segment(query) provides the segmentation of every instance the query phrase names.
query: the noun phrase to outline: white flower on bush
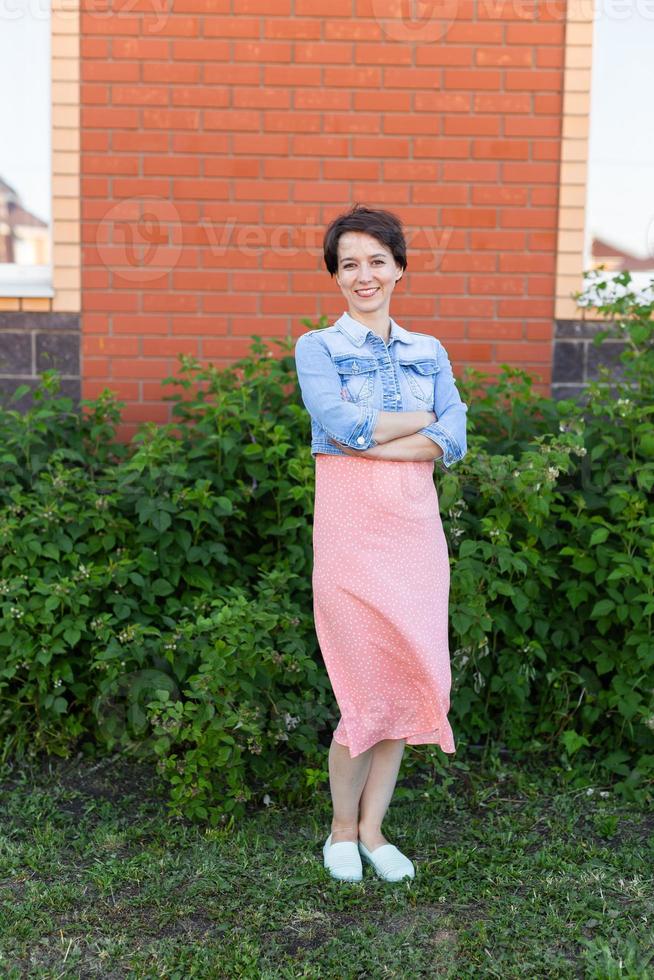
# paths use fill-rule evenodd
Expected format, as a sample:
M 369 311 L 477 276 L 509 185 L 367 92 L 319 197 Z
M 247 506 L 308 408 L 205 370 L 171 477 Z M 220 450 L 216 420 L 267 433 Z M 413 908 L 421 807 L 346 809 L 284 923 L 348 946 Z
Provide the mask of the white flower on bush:
M 300 721 L 300 717 L 291 716 L 287 711 L 284 715 L 284 721 L 286 729 L 290 731 L 295 728 Z
M 554 481 L 559 474 L 559 469 L 553 466 L 548 468 L 548 480 Z
M 10 607 L 10 614 L 16 619 L 21 619 L 24 615 L 24 611 L 18 607 L 14 606 L 15 607 Z

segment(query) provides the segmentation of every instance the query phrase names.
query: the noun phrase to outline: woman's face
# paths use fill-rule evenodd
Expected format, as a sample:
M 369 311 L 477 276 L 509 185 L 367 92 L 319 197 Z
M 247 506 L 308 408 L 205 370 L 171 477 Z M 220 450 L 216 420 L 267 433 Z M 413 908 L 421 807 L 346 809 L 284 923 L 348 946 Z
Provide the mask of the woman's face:
M 397 264 L 388 248 L 375 238 L 363 232 L 346 232 L 340 236 L 338 244 L 338 270 L 336 278 L 343 294 L 349 305 L 349 310 L 365 315 L 381 311 L 388 313 L 391 296 L 396 283 L 404 271 Z

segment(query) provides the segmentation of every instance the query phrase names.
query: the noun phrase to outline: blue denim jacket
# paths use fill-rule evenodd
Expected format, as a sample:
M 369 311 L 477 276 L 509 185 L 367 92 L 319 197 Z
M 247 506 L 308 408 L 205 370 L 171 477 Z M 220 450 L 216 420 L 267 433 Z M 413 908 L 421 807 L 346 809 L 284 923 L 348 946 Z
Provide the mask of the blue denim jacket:
M 466 432 L 467 406 L 460 397 L 446 351 L 434 336 L 405 330 L 390 317 L 391 327 L 388 345 L 376 334 L 345 312 L 331 327 L 309 331 L 298 338 L 294 350 L 297 374 L 303 402 L 311 417 L 311 453 L 346 455 L 343 450 L 329 441 L 328 436 L 351 448 L 364 450 L 378 445 L 372 437 L 380 411 L 408 411 L 427 410 L 435 412 L 437 420 L 418 431 L 442 447 L 441 466 L 445 470 L 467 453 Z

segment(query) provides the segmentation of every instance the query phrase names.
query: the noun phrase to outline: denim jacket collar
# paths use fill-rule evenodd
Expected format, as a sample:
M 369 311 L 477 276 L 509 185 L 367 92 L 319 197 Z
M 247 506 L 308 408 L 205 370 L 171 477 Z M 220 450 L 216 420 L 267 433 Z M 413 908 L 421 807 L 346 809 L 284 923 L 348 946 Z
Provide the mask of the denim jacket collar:
M 333 325 L 346 335 L 355 345 L 359 347 L 363 345 L 369 333 L 374 332 L 352 317 L 345 311 L 340 318 Z M 411 343 L 411 334 L 395 322 L 392 317 L 389 317 L 391 325 L 388 347 L 395 340 L 405 343 Z

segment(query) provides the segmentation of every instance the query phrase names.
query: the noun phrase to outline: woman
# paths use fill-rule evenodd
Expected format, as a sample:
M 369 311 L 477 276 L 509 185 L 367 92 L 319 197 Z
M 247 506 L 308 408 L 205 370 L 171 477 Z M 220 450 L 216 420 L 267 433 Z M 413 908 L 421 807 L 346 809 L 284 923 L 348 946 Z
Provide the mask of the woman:
M 455 384 L 447 353 L 435 337 L 401 328 L 389 315 L 391 295 L 407 264 L 405 239 L 399 219 L 389 212 L 356 206 L 329 225 L 323 242 L 325 265 L 340 287 L 348 308 L 333 326 L 301 335 L 294 349 L 302 400 L 310 415 L 316 474 L 313 538 L 313 607 L 317 637 L 341 715 L 329 749 L 329 771 L 333 810 L 332 828 L 323 848 L 325 868 L 339 880 L 361 880 L 363 856 L 383 879 L 393 881 L 415 876 L 414 864 L 384 837 L 381 826 L 395 787 L 405 744 L 436 743 L 448 754 L 456 750 L 447 716 L 451 681 L 448 639 L 449 560 L 433 477 L 436 458 L 445 470 L 466 453 L 466 411 Z

